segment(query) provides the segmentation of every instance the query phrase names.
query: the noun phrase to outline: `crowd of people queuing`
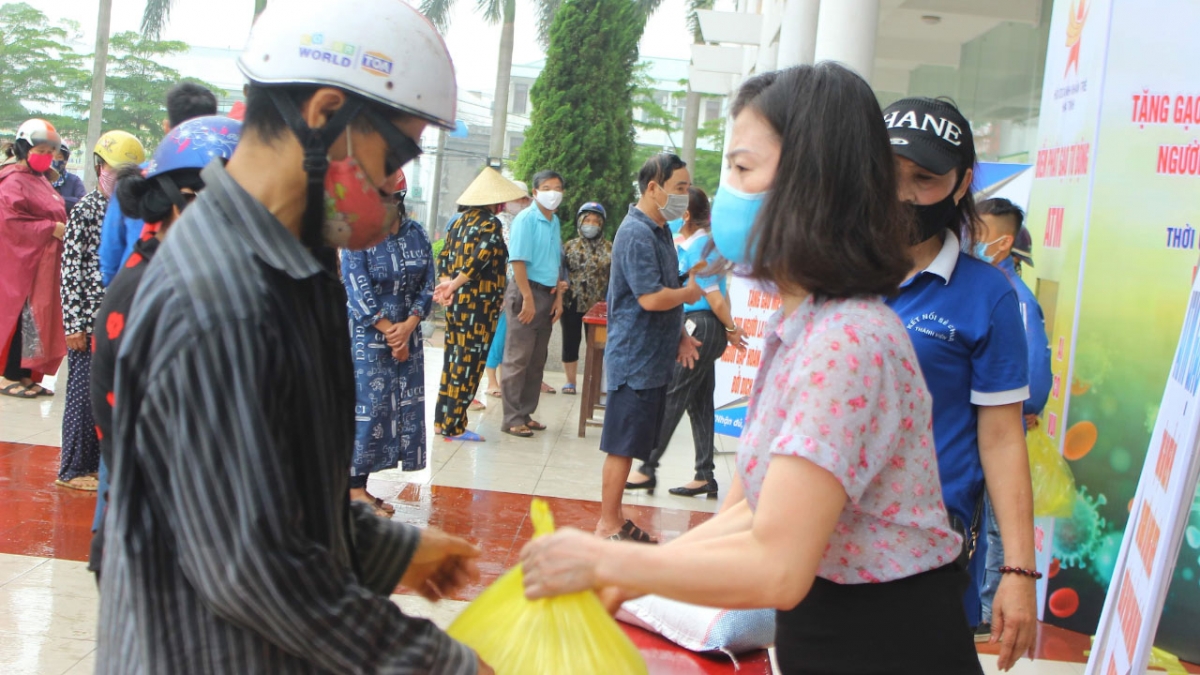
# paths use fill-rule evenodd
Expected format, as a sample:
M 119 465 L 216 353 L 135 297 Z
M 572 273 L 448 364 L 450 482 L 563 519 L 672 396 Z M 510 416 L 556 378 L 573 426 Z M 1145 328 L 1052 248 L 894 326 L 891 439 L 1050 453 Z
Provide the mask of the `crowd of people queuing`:
M 126 130 L 106 130 L 88 155 L 99 181 L 90 193 L 65 167 L 72 150 L 47 120 L 21 124 L 0 168 L 0 394 L 30 401 L 57 395 L 41 383 L 67 360 L 60 487 L 99 492 L 92 563 L 102 590 L 97 672 L 492 672 L 470 649 L 387 600 L 399 583 L 435 601 L 477 577 L 477 548 L 460 538 L 392 521 L 393 506 L 367 489 L 371 473 L 425 468 L 432 445 L 425 427 L 425 327 L 437 304 L 445 308 L 445 348 L 432 435 L 448 441 L 485 442 L 467 418 L 489 395 L 503 403 L 502 433 L 525 439 L 547 429 L 536 417 L 553 328 L 560 320 L 567 395 L 576 394 L 584 313 L 606 302 L 608 336 L 600 509 L 594 533 L 566 530 L 530 544 L 522 554 L 529 598 L 596 589 L 610 605 L 651 593 L 696 604 L 777 610 L 777 652 L 783 673 L 981 672 L 971 638 L 1000 642 L 1002 670 L 1028 652 L 1035 635 L 1032 493 L 1023 432 L 1037 423 L 1049 389 L 1049 350 L 1040 308 L 1020 277 L 1020 264 L 1033 265 L 1020 207 L 999 198 L 976 203 L 971 125 L 948 99 L 907 98 L 881 109 L 864 79 L 832 62 L 762 74 L 743 83 L 733 102 L 726 176 L 711 200 L 678 155 L 653 155 L 637 174 L 638 199 L 614 228 L 607 214 L 621 205 L 584 201 L 565 244 L 559 215 L 566 196 L 590 198 L 548 166 L 522 183 L 486 167 L 462 194 L 437 256 L 424 226 L 408 217 L 404 171 L 426 127 L 454 128 L 456 88 L 450 57 L 434 27 L 404 2 L 363 0 L 354 15 L 309 0 L 267 6 L 238 64 L 249 83 L 237 119 L 217 115 L 217 97 L 195 84 L 179 84 L 167 97 L 166 137 L 150 152 Z M 748 346 L 726 286 L 735 273 L 777 290 L 783 309 L 770 321 L 731 486 L 718 486 L 714 469 L 714 366 L 724 353 Z M 725 497 L 718 516 L 662 546 L 621 509 L 627 491 L 655 491 L 659 464 L 685 411 L 695 444 L 695 480 L 669 491 L 682 497 Z M 415 44 L 390 79 L 293 54 L 312 24 L 355 35 L 364 45 Z M 889 627 L 861 650 L 863 620 Z

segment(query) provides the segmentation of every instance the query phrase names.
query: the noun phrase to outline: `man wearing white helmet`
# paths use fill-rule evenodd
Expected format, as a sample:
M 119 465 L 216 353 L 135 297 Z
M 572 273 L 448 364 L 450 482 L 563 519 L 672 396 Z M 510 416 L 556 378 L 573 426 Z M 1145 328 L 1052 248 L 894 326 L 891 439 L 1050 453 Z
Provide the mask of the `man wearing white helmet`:
M 393 0 L 359 0 L 352 10 L 324 0 L 273 1 L 258 19 L 238 64 L 250 83 L 242 136 L 227 166 L 215 161 L 201 173 L 206 188 L 179 219 L 148 267 L 129 315 L 104 327 L 123 341 L 116 367 L 111 471 L 112 495 L 106 518 L 97 673 L 491 673 L 475 654 L 427 621 L 406 617 L 388 597 L 400 585 L 435 601 L 478 577 L 475 547 L 456 537 L 379 518 L 368 505 L 348 500 L 348 478 L 354 438 L 354 387 L 344 289 L 332 269 L 334 248 L 366 248 L 381 241 L 397 217 L 390 176 L 420 152 L 417 142 L 427 124 L 453 128 L 456 92 L 450 57 L 434 28 L 409 5 Z

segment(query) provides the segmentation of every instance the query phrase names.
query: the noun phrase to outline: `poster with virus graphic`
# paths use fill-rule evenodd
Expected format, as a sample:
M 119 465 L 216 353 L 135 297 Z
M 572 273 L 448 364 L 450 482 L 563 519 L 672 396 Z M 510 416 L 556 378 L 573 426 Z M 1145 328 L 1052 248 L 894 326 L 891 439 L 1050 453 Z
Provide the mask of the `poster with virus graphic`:
M 1192 0 L 1058 0 L 1054 6 L 1039 129 L 1039 150 L 1029 219 L 1038 266 L 1036 288 L 1051 330 L 1054 384 L 1042 425 L 1048 440 L 1061 451 L 1075 485 L 1073 499 L 1045 529 L 1053 559 L 1047 584 L 1046 621 L 1085 633 L 1095 633 L 1128 525 L 1136 525 L 1142 513 L 1131 514 L 1142 468 L 1155 431 L 1197 269 L 1196 226 L 1200 221 L 1200 101 L 1195 63 L 1200 63 L 1200 42 L 1194 39 L 1194 27 L 1200 24 L 1200 4 Z M 1189 661 L 1200 661 L 1200 501 L 1182 513 L 1184 534 L 1157 633 L 1157 645 Z
M 1037 265 L 1022 276 L 1037 296 L 1044 313 L 1052 354 L 1053 386 L 1039 425 L 1028 436 L 1033 469 L 1036 496 L 1048 491 L 1040 475 L 1053 477 L 1053 505 L 1047 508 L 1044 496 L 1035 507 L 1035 549 L 1039 570 L 1048 575 L 1039 585 L 1039 616 L 1051 622 L 1079 614 L 1082 599 L 1075 589 L 1052 588 L 1061 568 L 1078 569 L 1095 556 L 1097 543 L 1104 533 L 1103 518 L 1095 507 L 1099 499 L 1076 487 L 1069 470 L 1054 457 L 1089 444 L 1086 426 L 1069 432 L 1066 424 L 1071 398 L 1081 387 L 1072 385 L 1078 343 L 1075 338 L 1080 282 L 1090 209 L 1104 66 L 1112 0 L 1057 0 L 1052 13 L 1032 191 L 1026 221 L 1033 240 L 1033 257 Z M 1099 615 L 1102 592 L 1096 595 L 1090 631 Z M 1087 377 L 1095 383 L 1094 372 Z

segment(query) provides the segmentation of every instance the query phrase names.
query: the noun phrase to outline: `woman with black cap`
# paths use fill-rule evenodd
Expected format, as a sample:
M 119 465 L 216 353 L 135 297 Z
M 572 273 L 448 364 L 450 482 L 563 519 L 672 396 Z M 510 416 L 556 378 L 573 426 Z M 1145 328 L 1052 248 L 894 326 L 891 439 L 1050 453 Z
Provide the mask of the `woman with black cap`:
M 1006 566 L 993 606 L 993 641 L 1002 643 L 998 666 L 1005 671 L 1032 646 L 1036 630 L 1032 488 L 1022 421 L 1022 404 L 1029 396 L 1027 349 L 1016 294 L 1002 272 L 962 251 L 978 241 L 979 219 L 971 190 L 976 156 L 970 125 L 953 103 L 927 98 L 904 98 L 883 111 L 894 154 L 900 200 L 912 208 L 919 230 L 909 250 L 915 264 L 897 294 L 888 300 L 908 330 L 933 399 L 933 428 L 945 504 L 953 523 L 966 540 L 961 563 L 970 569 L 972 581 L 963 598 L 969 624 L 980 624 L 980 591 L 986 552 L 973 549 L 982 540 L 985 478 L 1004 541 Z M 960 245 L 960 236 L 967 238 L 968 247 Z

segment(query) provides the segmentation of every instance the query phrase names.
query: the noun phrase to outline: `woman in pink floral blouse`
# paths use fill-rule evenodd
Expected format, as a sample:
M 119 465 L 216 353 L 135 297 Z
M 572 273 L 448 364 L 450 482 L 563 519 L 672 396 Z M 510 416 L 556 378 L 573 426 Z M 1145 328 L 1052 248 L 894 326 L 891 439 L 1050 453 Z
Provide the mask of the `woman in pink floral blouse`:
M 735 102 L 728 176 L 713 202 L 713 238 L 723 256 L 779 290 L 784 306 L 771 322 L 738 454 L 738 478 L 720 515 L 661 548 L 604 541 L 571 530 L 529 544 L 523 555 L 527 596 L 537 598 L 588 589 L 602 590 L 610 602 L 651 593 L 686 602 L 723 608 L 777 608 L 777 653 L 783 673 L 982 673 L 960 599 L 968 577 L 959 561 L 963 541 L 950 526 L 942 499 L 931 425 L 931 399 L 905 328 L 883 301 L 903 281 L 911 265 L 906 253 L 913 226 L 894 199 L 896 182 L 887 131 L 871 88 L 857 75 L 839 65 L 827 63 L 759 75 L 744 84 Z M 870 649 L 862 649 L 863 628 L 874 625 Z

